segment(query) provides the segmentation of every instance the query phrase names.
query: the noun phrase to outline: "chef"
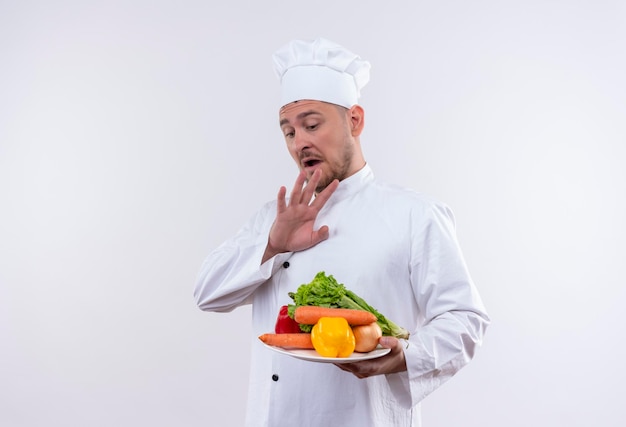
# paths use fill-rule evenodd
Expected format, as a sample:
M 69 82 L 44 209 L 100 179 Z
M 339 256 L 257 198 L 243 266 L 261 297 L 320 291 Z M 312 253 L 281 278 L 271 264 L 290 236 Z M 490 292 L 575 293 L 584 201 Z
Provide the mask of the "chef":
M 360 138 L 365 122 L 364 108 L 359 104 L 360 91 L 369 80 L 370 63 L 334 42 L 320 38 L 313 40 L 295 40 L 280 48 L 272 58 L 279 79 L 281 98 L 277 119 L 287 148 L 299 170 L 292 189 L 280 187 L 276 199 L 261 207 L 240 230 L 208 255 L 199 272 L 194 295 L 200 310 L 226 312 L 245 304 L 252 304 L 252 350 L 247 419 L 247 426 L 360 426 L 420 426 L 420 402 L 471 361 L 490 321 L 477 290 L 471 278 L 456 237 L 454 217 L 448 206 L 424 194 L 377 180 L 363 153 Z M 382 337 L 379 344 L 391 351 L 382 357 L 344 364 L 325 363 L 303 360 L 269 350 L 256 337 L 272 331 L 281 306 L 292 302 L 287 294 L 313 279 L 320 270 L 332 276 L 394 322 L 410 331 L 409 339 Z

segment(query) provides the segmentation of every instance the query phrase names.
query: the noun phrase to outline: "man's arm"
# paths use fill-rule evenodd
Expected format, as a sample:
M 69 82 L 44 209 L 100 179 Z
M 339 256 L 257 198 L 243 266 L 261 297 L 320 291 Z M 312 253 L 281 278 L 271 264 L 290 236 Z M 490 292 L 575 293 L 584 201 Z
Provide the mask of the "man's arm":
M 194 296 L 199 307 L 206 311 L 230 311 L 240 305 L 247 303 L 254 290 L 272 276 L 286 258 L 293 252 L 309 248 L 328 238 L 328 227 L 324 226 L 317 230 L 312 229 L 318 213 L 338 186 L 338 181 L 334 181 L 312 201 L 311 200 L 321 174 L 317 171 L 306 185 L 304 172 L 298 175 L 288 203 L 285 197 L 286 193 L 285 187 L 281 187 L 278 194 L 275 216 L 272 223 L 270 217 L 273 211 L 266 207 L 253 218 L 232 238 L 222 244 L 208 256 L 202 267 L 195 287 Z
M 342 369 L 351 372 L 359 378 L 385 374 L 395 395 L 404 406 L 411 407 L 452 377 L 473 358 L 475 351 L 480 345 L 490 320 L 465 265 L 455 234 L 452 213 L 444 206 L 436 205 L 427 214 L 429 219 L 416 221 L 412 251 L 415 264 L 411 266 L 413 287 L 417 303 L 424 317 L 424 322 L 417 330 L 412 331 L 409 341 L 399 340 L 388 337 L 381 338 L 381 346 L 393 349 L 389 354 L 380 358 L 347 364 L 337 365 Z

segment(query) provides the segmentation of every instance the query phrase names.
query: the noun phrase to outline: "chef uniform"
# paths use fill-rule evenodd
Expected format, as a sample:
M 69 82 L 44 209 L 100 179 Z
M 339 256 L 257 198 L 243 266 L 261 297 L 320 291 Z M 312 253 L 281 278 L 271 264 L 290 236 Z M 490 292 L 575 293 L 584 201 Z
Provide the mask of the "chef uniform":
M 281 253 L 261 264 L 270 230 L 276 215 L 276 201 L 269 202 L 253 215 L 240 231 L 209 254 L 200 271 L 194 294 L 200 309 L 208 311 L 226 312 L 244 304 L 252 304 L 252 349 L 247 426 L 351 427 L 420 426 L 420 401 L 451 377 L 470 361 L 482 340 L 489 318 L 469 274 L 456 238 L 453 214 L 447 206 L 418 192 L 376 180 L 370 165 L 366 164 L 361 170 L 342 181 L 318 214 L 315 229 L 328 224 L 330 234 L 328 239 L 304 251 Z M 409 330 L 410 338 L 403 341 L 407 371 L 361 379 L 331 364 L 306 361 L 272 351 L 263 345 L 256 337 L 273 330 L 280 306 L 291 303 L 288 293 L 296 291 L 299 285 L 310 282 L 320 270 L 332 276 L 398 325 Z M 357 102 L 360 90 L 369 80 L 369 63 L 338 45 L 324 39 L 311 41 L 293 41 L 274 54 L 275 69 L 281 79 L 282 105 L 301 99 L 313 99 L 350 107 Z

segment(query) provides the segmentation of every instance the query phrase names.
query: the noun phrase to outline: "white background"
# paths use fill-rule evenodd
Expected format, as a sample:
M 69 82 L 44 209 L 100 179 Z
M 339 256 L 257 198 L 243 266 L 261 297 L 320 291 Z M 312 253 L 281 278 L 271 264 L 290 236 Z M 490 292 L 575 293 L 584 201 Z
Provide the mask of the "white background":
M 362 140 L 366 157 L 379 178 L 422 190 L 448 203 L 457 215 L 459 240 L 493 322 L 475 361 L 423 402 L 424 426 L 622 426 L 626 420 L 624 319 L 626 215 L 626 4 L 622 1 L 319 1 L 315 2 L 271 1 L 4 1 L 0 2 L 0 426 L 239 426 L 243 424 L 249 361 L 249 307 L 228 314 L 202 313 L 191 297 L 197 271 L 208 252 L 233 233 L 264 202 L 274 197 L 280 185 L 291 186 L 297 170 L 288 156 L 277 125 L 278 84 L 271 66 L 271 53 L 290 39 L 323 36 L 345 45 L 372 63 L 371 83 L 362 91 L 367 123 Z

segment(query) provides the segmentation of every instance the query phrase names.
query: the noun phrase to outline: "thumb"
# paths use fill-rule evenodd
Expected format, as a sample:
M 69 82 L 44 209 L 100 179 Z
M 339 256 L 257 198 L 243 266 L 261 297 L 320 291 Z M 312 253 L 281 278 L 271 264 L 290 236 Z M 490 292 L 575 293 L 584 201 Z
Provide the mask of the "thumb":
M 316 244 L 329 238 L 329 227 L 325 225 L 318 230 L 313 233 L 313 244 Z
M 383 336 L 379 339 L 379 343 L 382 347 L 387 348 L 393 349 L 395 347 L 399 345 L 399 341 L 397 338 L 389 336 Z

